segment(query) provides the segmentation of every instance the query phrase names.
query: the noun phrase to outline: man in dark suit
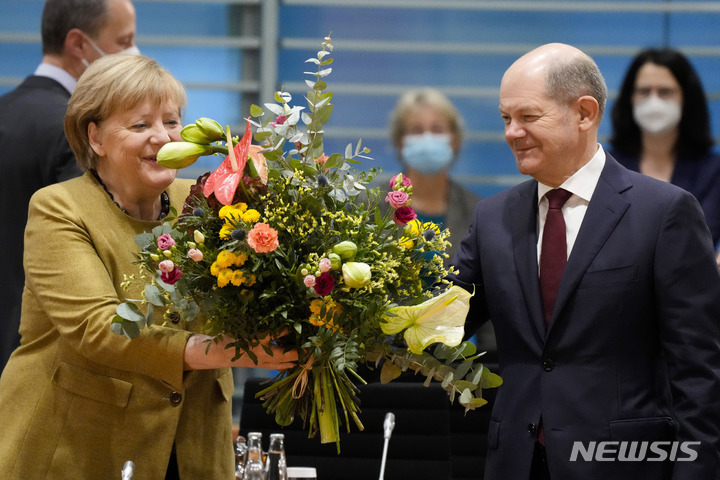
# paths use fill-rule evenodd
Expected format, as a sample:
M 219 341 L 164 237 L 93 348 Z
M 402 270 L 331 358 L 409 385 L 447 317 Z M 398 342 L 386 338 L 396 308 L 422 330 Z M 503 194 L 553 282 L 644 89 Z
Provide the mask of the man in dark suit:
M 499 109 L 505 124 L 505 137 L 514 154 L 520 172 L 535 178 L 478 203 L 469 234 L 464 238 L 452 263 L 460 270 L 453 281 L 475 292 L 468 318 L 470 327 L 491 318 L 496 332 L 500 371 L 504 380 L 494 404 L 489 430 L 486 478 L 496 480 L 567 479 L 720 479 L 720 280 L 710 235 L 696 199 L 675 186 L 626 170 L 602 150 L 596 139 L 607 96 L 606 84 L 593 60 L 573 46 L 549 43 L 521 57 L 506 71 L 501 84 Z
M 78 79 L 90 63 L 105 54 L 119 52 L 138 53 L 134 44 L 135 28 L 135 10 L 130 0 L 47 0 L 44 7 L 41 24 L 43 58 L 34 75 L 28 77 L 15 89 L 0 98 L 0 223 L 4 231 L 0 238 L 0 251 L 4 253 L 0 272 L 0 372 L 13 350 L 20 344 L 18 331 L 24 276 L 22 260 L 24 231 L 29 200 L 32 194 L 40 188 L 81 174 L 64 134 L 63 121 L 68 101 Z M 52 242 L 52 232 L 48 232 L 47 241 Z

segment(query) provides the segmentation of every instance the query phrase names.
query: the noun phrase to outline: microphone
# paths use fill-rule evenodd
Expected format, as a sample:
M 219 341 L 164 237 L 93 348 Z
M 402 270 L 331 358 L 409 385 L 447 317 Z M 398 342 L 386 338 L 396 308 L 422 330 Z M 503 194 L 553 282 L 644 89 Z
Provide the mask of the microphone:
M 125 462 L 125 463 L 122 470 L 122 475 L 121 480 L 131 480 L 134 473 L 135 465 L 132 461 L 129 460 Z
M 388 412 L 385 417 L 383 425 L 384 433 L 384 438 L 389 439 L 394 428 L 395 424 L 395 418 L 394 413 Z
M 394 413 L 388 412 L 385 417 L 383 425 L 384 435 L 384 445 L 379 480 L 384 480 L 384 475 L 386 460 L 389 442 L 391 435 L 395 425 L 395 418 Z

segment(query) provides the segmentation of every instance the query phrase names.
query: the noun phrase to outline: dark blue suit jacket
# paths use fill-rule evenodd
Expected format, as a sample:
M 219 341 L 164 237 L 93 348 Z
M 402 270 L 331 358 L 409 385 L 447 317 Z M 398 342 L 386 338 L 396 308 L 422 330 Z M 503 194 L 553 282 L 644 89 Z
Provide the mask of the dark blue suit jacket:
M 678 158 L 670 182 L 686 190 L 694 195 L 700 204 L 705 215 L 706 221 L 710 230 L 715 244 L 720 243 L 720 155 L 709 151 L 706 155 L 695 158 L 688 158 L 682 157 Z M 637 156 L 626 155 L 619 152 L 610 151 L 610 154 L 614 156 L 620 164 L 633 171 L 639 171 L 639 162 Z
M 460 271 L 452 280 L 468 289 L 476 288 L 468 318 L 470 328 L 490 318 L 494 324 L 498 347 L 500 373 L 504 380 L 494 404 L 489 431 L 486 478 L 494 480 L 528 480 L 537 430 L 542 418 L 552 479 L 716 479 L 720 473 L 720 277 L 715 261 L 711 239 L 700 208 L 693 196 L 675 186 L 626 170 L 609 155 L 565 269 L 550 328 L 545 327 L 538 277 L 537 256 L 537 182 L 532 180 L 481 201 L 475 209 L 473 224 L 452 262 Z M 699 454 L 695 462 L 626 462 L 570 461 L 574 441 L 635 441 L 700 441 L 691 448 Z
M 50 78 L 39 76 L 29 76 L 16 88 L 0 98 L 0 175 L 0 223 L 4 232 L 0 237 L 0 250 L 3 256 L 3 261 L 0 267 L 0 373 L 12 352 L 19 344 L 20 337 L 18 332 L 24 277 L 22 260 L 24 231 L 27 220 L 29 200 L 33 193 L 43 187 L 81 174 L 64 133 L 63 122 L 70 94 L 61 84 Z M 52 241 L 52 232 L 48 232 L 48 241 Z

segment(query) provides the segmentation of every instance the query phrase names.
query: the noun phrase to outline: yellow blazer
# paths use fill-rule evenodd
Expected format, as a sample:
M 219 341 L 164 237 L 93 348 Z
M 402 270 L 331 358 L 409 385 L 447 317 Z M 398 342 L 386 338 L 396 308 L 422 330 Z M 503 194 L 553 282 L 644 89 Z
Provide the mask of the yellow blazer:
M 175 443 L 181 478 L 234 479 L 234 459 L 231 434 L 231 401 L 233 386 L 231 369 L 184 372 L 183 363 L 184 348 L 190 332 L 184 322 L 169 328 L 157 321 L 133 341 L 110 332 L 110 324 L 118 304 L 128 298 L 141 299 L 139 289 L 127 291 L 121 287 L 125 275 L 137 273 L 135 236 L 161 223 L 136 220 L 121 212 L 93 176 L 87 173 L 81 177 L 41 189 L 32 197 L 26 231 L 24 264 L 26 275 L 20 331 L 23 340 L 0 376 L 0 479 L 119 479 L 124 462 L 131 459 L 136 465 L 135 480 L 156 480 L 164 478 L 171 451 Z M 167 190 L 172 204 L 179 213 L 192 181 L 176 180 Z

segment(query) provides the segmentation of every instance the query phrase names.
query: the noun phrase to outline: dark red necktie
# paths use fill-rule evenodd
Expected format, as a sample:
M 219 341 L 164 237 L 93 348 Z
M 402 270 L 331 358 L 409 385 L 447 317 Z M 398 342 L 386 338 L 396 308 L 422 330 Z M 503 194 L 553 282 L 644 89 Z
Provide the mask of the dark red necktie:
M 546 193 L 549 204 L 542 239 L 540 265 L 540 285 L 546 324 L 550 324 L 560 282 L 567 260 L 566 228 L 561 208 L 573 193 L 563 189 L 553 189 Z
M 562 189 L 553 189 L 546 193 L 549 205 L 543 232 L 540 262 L 540 284 L 546 325 L 550 324 L 560 282 L 567 260 L 566 226 L 561 208 L 573 193 Z M 539 443 L 545 446 L 545 436 L 542 421 L 537 438 Z

